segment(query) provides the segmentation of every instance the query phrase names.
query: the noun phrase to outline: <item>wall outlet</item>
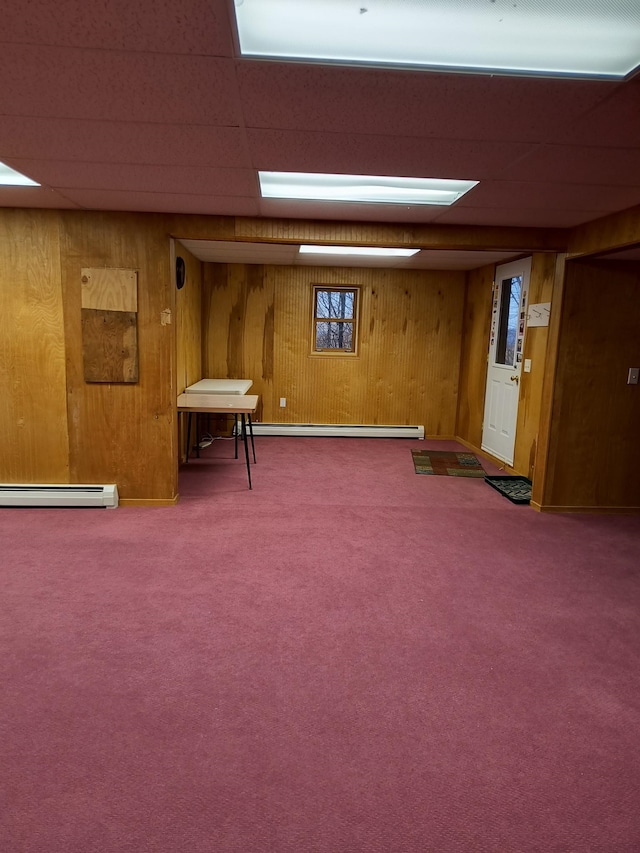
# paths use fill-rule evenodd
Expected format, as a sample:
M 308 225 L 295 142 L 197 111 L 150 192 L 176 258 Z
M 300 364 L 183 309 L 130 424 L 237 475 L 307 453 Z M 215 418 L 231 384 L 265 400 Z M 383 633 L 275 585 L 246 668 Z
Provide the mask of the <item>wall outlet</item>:
M 285 408 L 286 406 L 286 398 L 282 397 L 280 399 L 280 406 L 281 408 Z
M 627 384 L 633 384 L 637 385 L 639 382 L 640 368 L 629 368 L 628 375 Z

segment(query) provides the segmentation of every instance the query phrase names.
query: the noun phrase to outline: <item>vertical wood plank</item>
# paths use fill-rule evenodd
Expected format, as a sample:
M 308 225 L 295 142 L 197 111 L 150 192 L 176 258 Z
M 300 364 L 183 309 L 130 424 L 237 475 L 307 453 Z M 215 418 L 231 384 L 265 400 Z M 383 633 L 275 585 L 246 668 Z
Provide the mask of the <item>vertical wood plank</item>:
M 60 264 L 59 228 L 57 213 L 47 211 L 6 209 L 0 211 L 0 386 L 3 396 L 0 412 L 0 432 L 2 444 L 0 455 L 0 480 L 13 483 L 69 483 L 69 454 L 66 405 L 65 340 Z

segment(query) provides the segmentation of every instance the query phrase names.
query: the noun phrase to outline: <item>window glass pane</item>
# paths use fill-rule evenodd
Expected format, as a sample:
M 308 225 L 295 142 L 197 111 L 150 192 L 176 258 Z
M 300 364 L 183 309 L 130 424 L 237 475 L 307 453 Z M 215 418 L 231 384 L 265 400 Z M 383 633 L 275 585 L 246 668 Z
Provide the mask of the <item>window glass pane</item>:
M 353 319 L 354 313 L 355 291 L 339 290 L 332 291 L 326 290 L 318 290 L 316 293 L 316 317 L 320 319 Z
M 500 313 L 496 346 L 496 364 L 514 366 L 516 362 L 516 344 L 522 288 L 522 277 L 519 276 L 503 280 L 502 284 L 500 302 Z
M 318 322 L 316 325 L 316 338 L 315 347 L 317 350 L 328 349 L 352 350 L 353 346 L 353 323 L 349 322 Z
M 353 291 L 345 291 L 344 294 L 343 312 L 340 316 L 344 318 L 350 319 L 354 317 L 353 308 L 354 310 L 354 295 L 355 295 Z
M 316 317 L 321 318 L 327 318 L 331 316 L 330 309 L 330 292 L 317 290 L 316 293 Z

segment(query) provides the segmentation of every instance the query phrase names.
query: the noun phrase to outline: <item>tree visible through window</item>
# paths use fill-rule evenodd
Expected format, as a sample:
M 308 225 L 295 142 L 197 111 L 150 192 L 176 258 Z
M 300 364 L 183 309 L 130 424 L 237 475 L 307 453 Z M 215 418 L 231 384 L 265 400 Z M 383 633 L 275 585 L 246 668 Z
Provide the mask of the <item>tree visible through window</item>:
M 313 349 L 318 352 L 341 352 L 350 353 L 355 352 L 357 313 L 357 289 L 337 287 L 331 288 L 324 286 L 314 286 L 314 317 L 313 332 L 314 336 Z

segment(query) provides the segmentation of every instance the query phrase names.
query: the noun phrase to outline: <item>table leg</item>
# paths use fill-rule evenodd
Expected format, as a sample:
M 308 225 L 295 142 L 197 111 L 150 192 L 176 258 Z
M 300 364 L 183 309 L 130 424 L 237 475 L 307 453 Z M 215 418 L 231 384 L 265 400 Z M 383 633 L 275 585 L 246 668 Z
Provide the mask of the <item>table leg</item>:
M 238 418 L 237 414 L 234 414 L 234 423 L 233 427 L 235 447 L 235 459 L 238 459 Z
M 250 437 L 251 439 L 252 448 L 254 463 L 256 463 L 256 459 L 254 441 L 254 437 L 253 433 L 252 424 L 251 414 L 247 414 Z
M 249 489 L 252 489 L 250 466 L 248 443 L 246 437 L 246 418 L 245 413 L 241 414 L 242 424 L 242 432 L 244 439 L 245 454 L 246 460 L 248 479 L 249 485 Z
M 189 456 L 189 451 L 190 437 L 192 421 L 192 413 L 193 412 L 189 411 L 187 420 L 186 441 L 186 445 L 185 462 L 188 462 Z

